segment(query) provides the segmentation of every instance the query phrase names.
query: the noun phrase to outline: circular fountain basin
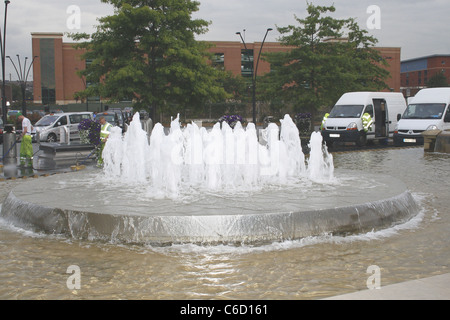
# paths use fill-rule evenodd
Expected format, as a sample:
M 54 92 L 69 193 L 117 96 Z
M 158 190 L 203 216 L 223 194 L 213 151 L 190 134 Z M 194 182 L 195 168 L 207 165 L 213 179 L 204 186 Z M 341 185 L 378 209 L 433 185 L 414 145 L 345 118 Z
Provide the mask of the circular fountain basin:
M 259 190 L 224 192 L 204 192 L 192 190 L 174 199 L 157 199 L 143 186 L 131 186 L 102 179 L 103 175 L 94 170 L 83 172 L 67 173 L 29 181 L 12 190 L 2 206 L 1 217 L 15 226 L 36 232 L 63 235 L 70 238 L 141 244 L 162 245 L 177 243 L 260 243 L 297 239 L 325 234 L 342 235 L 356 234 L 390 227 L 407 221 L 419 213 L 419 207 L 403 182 L 388 176 L 354 172 L 336 171 L 336 181 L 332 183 L 317 183 L 309 181 L 285 186 L 265 187 Z

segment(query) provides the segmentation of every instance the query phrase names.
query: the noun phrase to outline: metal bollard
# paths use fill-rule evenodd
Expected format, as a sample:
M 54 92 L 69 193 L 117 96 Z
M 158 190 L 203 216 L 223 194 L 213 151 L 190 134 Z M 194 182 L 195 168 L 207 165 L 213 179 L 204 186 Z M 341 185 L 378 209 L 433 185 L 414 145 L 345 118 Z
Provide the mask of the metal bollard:
M 60 127 L 60 143 L 65 144 L 70 144 L 70 131 L 68 127 L 67 126 L 64 126 Z
M 6 132 L 6 129 L 3 135 L 3 163 L 5 166 L 10 165 L 17 165 L 17 145 L 16 141 L 17 141 L 16 133 L 14 132 Z

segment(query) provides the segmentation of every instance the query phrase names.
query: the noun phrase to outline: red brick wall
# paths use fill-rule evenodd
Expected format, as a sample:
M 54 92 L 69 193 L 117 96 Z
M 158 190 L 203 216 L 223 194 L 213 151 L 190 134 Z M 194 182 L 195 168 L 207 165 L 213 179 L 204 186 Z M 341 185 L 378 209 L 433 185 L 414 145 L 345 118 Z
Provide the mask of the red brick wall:
M 55 33 L 55 66 L 56 96 L 57 104 L 70 103 L 74 102 L 74 97 L 75 92 L 83 90 L 85 85 L 82 79 L 76 74 L 77 70 L 83 70 L 85 67 L 85 62 L 80 57 L 83 51 L 75 49 L 71 43 L 62 43 L 62 35 Z M 210 52 L 224 54 L 224 68 L 236 75 L 241 74 L 241 50 L 245 49 L 244 44 L 238 41 L 214 41 Z M 391 76 L 387 81 L 388 86 L 398 93 L 400 90 L 400 48 L 376 48 L 387 61 L 389 65 L 387 68 Z M 42 100 L 41 95 L 40 76 L 41 72 L 39 59 L 36 59 L 33 68 L 34 92 L 34 99 L 36 103 Z M 265 42 L 261 53 L 270 52 L 289 51 L 291 48 L 284 46 L 277 42 Z M 258 56 L 261 46 L 260 42 L 246 44 L 247 48 L 254 51 L 254 68 L 256 71 L 256 65 Z M 258 66 L 257 75 L 260 76 L 270 71 L 270 64 L 260 59 Z M 33 55 L 39 55 L 39 38 L 40 34 L 35 33 L 32 39 Z M 52 36 L 45 33 L 45 37 Z
M 77 50 L 73 48 L 73 44 L 69 43 L 64 43 L 62 48 L 63 54 L 64 63 L 63 67 L 64 77 L 64 100 L 69 101 L 74 100 L 74 93 L 81 91 L 85 89 L 85 84 L 82 78 L 78 76 L 77 71 L 80 70 L 80 71 L 85 69 L 85 61 L 80 58 L 83 52 L 81 49 Z

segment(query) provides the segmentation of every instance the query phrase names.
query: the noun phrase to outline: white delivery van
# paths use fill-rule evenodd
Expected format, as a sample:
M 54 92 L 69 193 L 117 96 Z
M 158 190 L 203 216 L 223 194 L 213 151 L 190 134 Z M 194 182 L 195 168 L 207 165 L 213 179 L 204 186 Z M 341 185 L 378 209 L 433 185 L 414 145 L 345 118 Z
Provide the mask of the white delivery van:
M 50 114 L 45 116 L 38 121 L 34 126 L 36 132 L 37 140 L 43 142 L 55 142 L 59 141 L 60 137 L 60 130 L 62 126 L 66 126 L 70 130 L 70 134 L 71 140 L 76 140 L 80 139 L 79 131 L 78 126 L 81 121 L 85 119 L 89 119 L 93 120 L 93 112 L 74 112 L 72 113 L 60 113 Z
M 421 90 L 411 99 L 409 104 L 397 126 L 394 135 L 394 143 L 396 146 L 420 144 L 424 144 L 424 139 L 421 133 L 427 130 L 450 130 L 450 88 L 429 88 Z
M 322 135 L 324 140 L 328 146 L 332 146 L 334 142 L 353 142 L 360 146 L 364 146 L 368 140 L 378 140 L 387 141 L 388 138 L 393 136 L 395 128 L 399 119 L 407 107 L 405 98 L 402 93 L 384 92 L 349 92 L 341 96 L 332 109 L 322 128 Z M 373 123 L 369 131 L 365 132 L 363 125 L 362 117 L 366 112 L 371 116 Z

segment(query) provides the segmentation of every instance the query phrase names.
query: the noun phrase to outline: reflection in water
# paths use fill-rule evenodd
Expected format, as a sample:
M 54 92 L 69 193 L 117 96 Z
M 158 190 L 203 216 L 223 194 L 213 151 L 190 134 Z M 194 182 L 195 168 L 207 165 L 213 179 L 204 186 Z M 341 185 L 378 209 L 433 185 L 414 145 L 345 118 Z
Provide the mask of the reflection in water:
M 315 299 L 365 289 L 368 276 L 366 272 L 368 266 L 375 265 L 381 267 L 381 286 L 389 284 L 449 272 L 450 242 L 448 235 L 449 226 L 450 186 L 450 156 L 445 154 L 425 154 L 421 148 L 333 154 L 336 168 L 391 175 L 403 181 L 422 206 L 421 214 L 406 224 L 392 229 L 344 238 L 328 235 L 261 246 L 201 246 L 189 244 L 155 248 L 150 246 L 124 245 L 86 241 L 78 241 L 30 233 L 7 225 L 4 221 L 0 224 L 0 298 L 5 299 L 254 299 Z M 81 272 L 81 290 L 69 290 L 65 284 L 69 276 L 66 272 L 69 265 L 79 265 Z

